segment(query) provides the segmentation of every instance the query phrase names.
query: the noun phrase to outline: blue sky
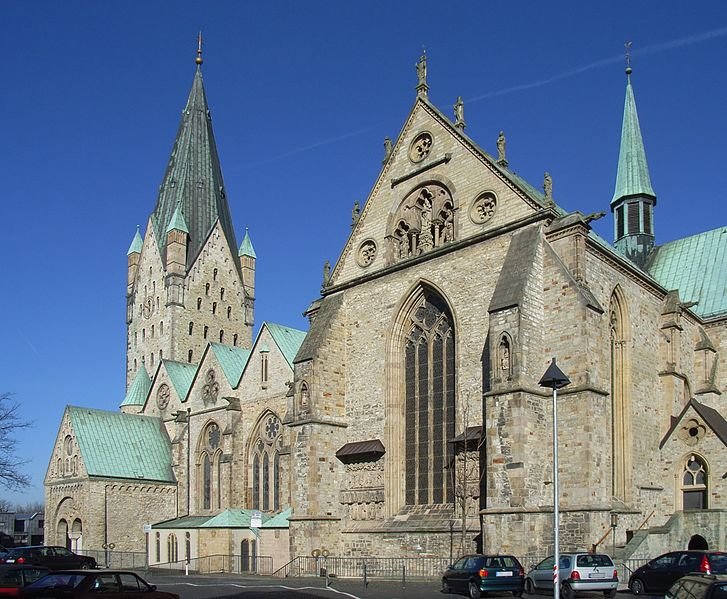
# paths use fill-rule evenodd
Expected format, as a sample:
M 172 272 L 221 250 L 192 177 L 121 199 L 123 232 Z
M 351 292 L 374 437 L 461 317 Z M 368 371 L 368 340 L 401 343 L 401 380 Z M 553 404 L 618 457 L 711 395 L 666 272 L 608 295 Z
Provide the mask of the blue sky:
M 205 38 L 203 73 L 235 227 L 240 240 L 247 226 L 258 256 L 256 318 L 305 329 L 302 312 L 319 291 L 324 260 L 335 261 L 349 233 L 352 203 L 366 198 L 380 170 L 385 135 L 395 139 L 415 99 L 415 63 L 426 46 L 431 101 L 450 116 L 457 95 L 465 100 L 466 133 L 494 155 L 498 131 L 505 130 L 510 167 L 539 188 L 545 171 L 552 173 L 555 200 L 567 210 L 608 211 L 615 180 L 625 87 L 623 43 L 632 39 L 633 83 L 657 205 L 654 218 L 657 244 L 724 225 L 726 107 L 727 4 L 663 0 L 632 2 L 354 2 L 292 1 L 246 2 L 31 2 L 10 0 L 3 3 L 3 93 L 1 97 L 2 260 L 0 391 L 12 392 L 34 427 L 18 439 L 18 454 L 27 459 L 34 486 L 21 494 L 0 490 L 0 497 L 22 502 L 43 499 L 43 476 L 65 404 L 117 409 L 124 396 L 126 252 L 138 223 L 143 228 L 152 209 L 193 76 L 197 31 Z M 593 225 L 604 238 L 612 240 L 611 213 Z

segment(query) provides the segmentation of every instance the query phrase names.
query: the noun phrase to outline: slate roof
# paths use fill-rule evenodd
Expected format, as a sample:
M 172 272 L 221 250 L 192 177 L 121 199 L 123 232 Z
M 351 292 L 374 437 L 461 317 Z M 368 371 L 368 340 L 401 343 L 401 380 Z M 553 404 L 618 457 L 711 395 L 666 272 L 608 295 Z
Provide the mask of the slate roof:
M 127 256 L 133 253 L 141 253 L 143 246 L 143 241 L 139 230 L 139 226 L 137 225 L 136 233 L 133 239 L 127 252 Z
M 645 196 L 656 197 L 651 184 L 645 153 L 630 76 L 630 67 L 627 71 L 627 84 L 622 126 L 621 142 L 616 182 L 612 205 L 622 198 L 632 196 Z
M 245 234 L 239 249 L 238 256 L 248 256 L 256 259 L 256 254 L 254 249 L 247 229 L 246 228 Z
M 127 406 L 132 405 L 143 406 L 145 402 L 151 387 L 151 380 L 143 362 L 142 363 L 131 385 L 128 390 L 125 398 L 121 404 L 121 406 Z
M 297 363 L 313 359 L 318 349 L 324 341 L 332 323 L 342 304 L 343 300 L 343 293 L 336 294 L 324 297 L 320 302 L 317 314 L 313 320 L 310 328 L 293 361 Z
M 348 443 L 344 445 L 338 450 L 337 450 L 335 455 L 340 459 L 348 456 L 377 455 L 379 456 L 385 454 L 385 449 L 383 443 L 378 439 L 368 440 Z
M 252 350 L 215 343 L 210 343 L 210 346 L 229 383 L 232 388 L 236 388 L 239 382 Z
M 200 66 L 198 65 L 188 99 L 184 109 L 172 151 L 160 189 L 156 206 L 152 214 L 152 220 L 162 260 L 166 258 L 166 230 L 179 203 L 189 232 L 189 241 L 187 257 L 187 268 L 192 265 L 218 218 L 231 249 L 237 247 L 219 159 L 213 132 Z
M 667 243 L 657 247 L 653 251 L 646 266 L 648 273 L 661 285 L 668 290 L 678 289 L 681 302 L 699 302 L 690 309 L 695 313 L 704 318 L 727 314 L 727 226 Z
M 181 209 L 181 205 L 178 203 L 170 220 L 165 232 L 168 233 L 171 231 L 176 230 L 187 233 L 190 233 L 188 228 Z
M 685 406 L 680 414 L 676 417 L 672 417 L 672 424 L 660 443 L 659 448 L 662 448 L 678 426 L 679 426 L 685 414 L 690 408 L 694 409 L 697 413 L 713 431 L 726 447 L 727 445 L 727 422 L 717 410 L 703 404 L 692 398 Z
M 162 360 L 165 369 L 181 401 L 185 402 L 193 381 L 198 365 L 170 360 Z
M 516 232 L 513 236 L 494 291 L 488 309 L 489 313 L 521 304 L 524 295 L 529 273 L 536 261 L 536 254 L 540 236 L 540 232 L 538 226 L 532 226 Z
M 186 516 L 154 524 L 152 528 L 159 529 L 222 528 L 250 528 L 254 510 L 229 508 L 216 515 L 208 516 Z M 291 508 L 276 514 L 261 513 L 261 528 L 289 528 L 288 520 L 292 512 Z
M 172 460 L 170 440 L 160 418 L 93 409 L 68 406 L 67 412 L 78 443 L 82 460 L 90 477 L 106 477 L 167 482 L 175 482 L 171 464 Z
M 263 323 L 268 329 L 273 339 L 283 354 L 292 369 L 294 360 L 306 336 L 307 332 L 273 323 Z

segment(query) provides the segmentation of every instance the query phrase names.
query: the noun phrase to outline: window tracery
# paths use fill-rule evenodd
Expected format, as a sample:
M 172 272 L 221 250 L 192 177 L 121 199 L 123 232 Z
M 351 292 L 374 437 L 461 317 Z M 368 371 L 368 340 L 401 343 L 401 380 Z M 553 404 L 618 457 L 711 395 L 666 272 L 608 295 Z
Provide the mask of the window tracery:
M 707 493 L 708 485 L 708 473 L 706 464 L 701 457 L 694 455 L 690 455 L 685 464 L 682 475 L 682 488 L 683 510 L 696 509 L 708 509 L 708 497 Z
M 443 301 L 433 294 L 427 293 L 412 315 L 404 344 L 405 431 L 405 503 L 409 505 L 449 503 L 453 501 L 453 479 L 444 472 L 451 459 L 451 440 L 454 436 L 455 420 L 455 341 L 452 317 Z
M 417 189 L 404 199 L 398 210 L 394 222 L 394 228 L 390 237 L 392 247 L 391 252 L 394 262 L 420 255 L 455 240 L 454 215 L 454 203 L 450 193 L 443 185 L 431 183 Z
M 251 462 L 252 470 L 252 508 L 266 511 L 280 509 L 280 448 L 282 447 L 281 422 L 277 415 L 269 413 L 261 421 L 258 427 L 257 440 L 254 445 L 253 454 Z
M 221 484 L 220 459 L 222 454 L 221 445 L 221 432 L 219 426 L 214 422 L 210 422 L 205 428 L 200 436 L 198 462 L 200 481 L 200 497 L 202 509 L 207 510 L 219 508 L 221 501 Z

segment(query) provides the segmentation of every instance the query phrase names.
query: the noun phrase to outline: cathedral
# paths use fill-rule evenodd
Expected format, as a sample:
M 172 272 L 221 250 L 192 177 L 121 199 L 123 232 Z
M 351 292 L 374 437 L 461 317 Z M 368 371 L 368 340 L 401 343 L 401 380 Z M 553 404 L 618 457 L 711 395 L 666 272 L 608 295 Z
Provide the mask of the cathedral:
M 149 563 L 182 562 L 209 555 L 238 555 L 244 564 L 266 555 L 277 569 L 296 557 L 322 550 L 333 556 L 448 556 L 455 536 L 457 551 L 509 552 L 524 558 L 544 555 L 553 545 L 553 482 L 560 480 L 561 549 L 595 548 L 613 533 L 621 558 L 652 556 L 666 549 L 689 547 L 727 548 L 727 428 L 721 396 L 727 389 L 727 226 L 659 245 L 657 195 L 652 186 L 628 67 L 620 149 L 612 201 L 613 241 L 602 239 L 590 225 L 605 213 L 567 212 L 556 203 L 549 174 L 537 188 L 510 170 L 502 132 L 491 155 L 465 133 L 464 104 L 458 99 L 451 119 L 429 101 L 425 55 L 417 64 L 416 97 L 397 139 L 385 141 L 383 166 L 362 209 L 355 208 L 352 231 L 335 264 L 326 270 L 321 295 L 307 307 L 308 332 L 269 322 L 254 326 L 256 257 L 249 232 L 237 243 L 202 78 L 202 50 L 157 200 L 143 234 L 138 230 L 127 253 L 127 389 L 118 413 L 68 405 L 62 418 L 45 479 L 47 542 L 77 549 L 147 552 Z M 553 356 L 570 381 L 558 393 L 558 477 L 553 476 L 553 392 L 539 383 Z

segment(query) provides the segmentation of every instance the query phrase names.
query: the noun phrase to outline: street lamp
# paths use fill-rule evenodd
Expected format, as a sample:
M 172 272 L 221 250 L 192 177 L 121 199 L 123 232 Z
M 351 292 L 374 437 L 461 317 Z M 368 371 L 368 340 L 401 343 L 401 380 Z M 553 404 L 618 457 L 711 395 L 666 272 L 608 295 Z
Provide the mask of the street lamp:
M 616 533 L 616 529 L 618 525 L 619 515 L 613 512 L 610 515 L 610 524 L 612 531 L 612 558 L 615 562 L 615 551 Z
M 559 502 L 558 479 L 558 453 L 557 430 L 557 390 L 566 386 L 572 381 L 557 367 L 555 356 L 548 368 L 539 382 L 540 387 L 552 388 L 553 393 L 552 397 L 553 409 L 553 506 L 554 516 L 553 520 L 554 536 L 554 562 L 553 571 L 554 593 L 554 599 L 559 599 L 560 590 L 559 569 L 559 560 L 560 556 L 559 547 Z

